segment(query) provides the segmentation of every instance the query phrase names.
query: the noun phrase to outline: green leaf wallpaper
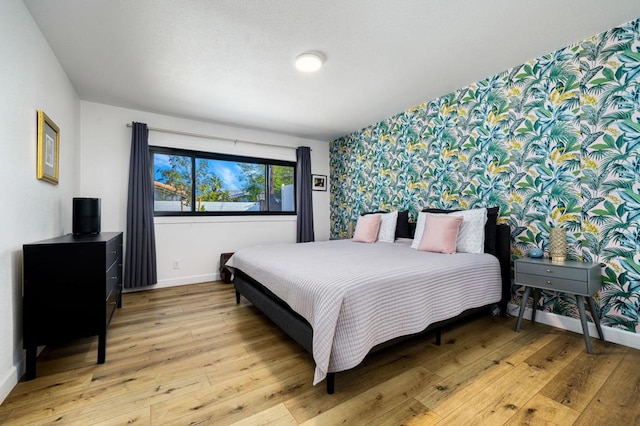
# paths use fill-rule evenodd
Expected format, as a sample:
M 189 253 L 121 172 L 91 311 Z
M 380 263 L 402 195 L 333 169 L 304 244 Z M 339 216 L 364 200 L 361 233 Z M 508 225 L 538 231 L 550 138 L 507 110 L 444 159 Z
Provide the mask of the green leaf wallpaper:
M 513 257 L 525 256 L 532 247 L 547 249 L 549 227 L 566 227 L 570 258 L 603 262 L 603 288 L 598 297 L 603 324 L 633 332 L 640 332 L 640 21 L 638 19 L 418 106 L 395 116 L 332 142 L 330 147 L 331 197 L 331 234 L 333 238 L 346 237 L 349 222 L 355 222 L 360 213 L 373 210 L 409 209 L 413 219 L 423 207 L 456 208 L 500 206 L 501 222 L 511 225 Z M 544 291 L 543 310 L 578 318 L 574 298 Z M 513 300 L 519 303 L 521 289 L 514 289 Z

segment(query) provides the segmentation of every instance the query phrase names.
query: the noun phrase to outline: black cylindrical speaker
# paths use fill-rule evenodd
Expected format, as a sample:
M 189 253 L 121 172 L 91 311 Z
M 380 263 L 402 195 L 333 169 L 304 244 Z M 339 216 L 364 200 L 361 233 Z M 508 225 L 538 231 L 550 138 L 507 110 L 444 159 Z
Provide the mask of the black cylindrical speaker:
M 96 234 L 100 233 L 101 221 L 101 207 L 99 198 L 73 198 L 73 235 Z

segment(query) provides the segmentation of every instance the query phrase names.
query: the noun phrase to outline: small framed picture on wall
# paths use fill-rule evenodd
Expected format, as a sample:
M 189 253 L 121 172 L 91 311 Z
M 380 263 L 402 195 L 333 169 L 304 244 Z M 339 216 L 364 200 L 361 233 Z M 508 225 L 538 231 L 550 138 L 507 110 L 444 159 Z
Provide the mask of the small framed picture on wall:
M 37 178 L 53 184 L 58 184 L 59 174 L 59 146 L 60 142 L 59 137 L 60 132 L 58 127 L 43 111 L 39 110 L 37 112 Z
M 325 175 L 312 175 L 312 190 L 317 191 L 327 191 L 327 176 Z

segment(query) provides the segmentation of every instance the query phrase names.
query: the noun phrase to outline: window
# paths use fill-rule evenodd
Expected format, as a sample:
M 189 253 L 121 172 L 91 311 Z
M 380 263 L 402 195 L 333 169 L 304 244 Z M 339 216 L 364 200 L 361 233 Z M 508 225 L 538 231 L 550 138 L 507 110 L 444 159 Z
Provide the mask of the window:
M 219 154 L 158 147 L 150 147 L 154 188 L 154 215 L 228 215 L 295 214 L 295 162 Z

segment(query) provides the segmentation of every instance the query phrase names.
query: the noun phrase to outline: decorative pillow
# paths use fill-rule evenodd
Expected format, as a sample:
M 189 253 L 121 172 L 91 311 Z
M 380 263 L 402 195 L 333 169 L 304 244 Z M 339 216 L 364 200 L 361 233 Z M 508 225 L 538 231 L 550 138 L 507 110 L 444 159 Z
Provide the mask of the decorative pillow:
M 422 238 L 418 246 L 418 251 L 425 251 L 452 254 L 456 252 L 456 241 L 463 218 L 462 216 L 427 214 Z
M 459 216 L 464 219 L 460 226 L 456 243 L 456 252 L 462 252 L 480 254 L 484 253 L 485 226 L 487 219 L 487 212 L 486 208 L 480 208 L 454 212 L 449 215 L 454 216 Z
M 377 241 L 382 242 L 389 242 L 393 243 L 395 240 L 396 226 L 398 214 L 399 212 L 395 211 L 390 213 L 381 214 L 381 219 L 380 226 L 377 237 Z
M 368 214 L 370 215 L 359 216 L 357 222 L 356 227 L 353 238 L 353 242 L 375 243 L 377 238 L 381 220 L 381 214 Z
M 427 213 L 423 212 L 418 213 L 418 218 L 416 224 L 413 241 L 410 248 L 417 249 L 423 236 L 424 231 L 425 227 L 425 224 Z

